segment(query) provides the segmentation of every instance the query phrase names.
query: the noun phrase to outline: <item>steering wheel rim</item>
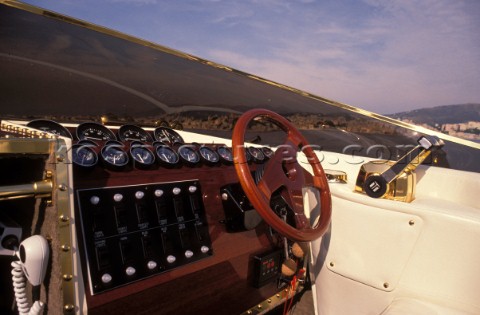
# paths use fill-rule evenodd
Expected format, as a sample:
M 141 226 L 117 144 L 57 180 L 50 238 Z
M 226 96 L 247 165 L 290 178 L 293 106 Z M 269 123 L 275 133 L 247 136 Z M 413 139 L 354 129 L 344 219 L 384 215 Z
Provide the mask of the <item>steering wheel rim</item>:
M 265 221 L 274 229 L 282 235 L 292 240 L 302 242 L 312 241 L 320 237 L 326 232 L 331 220 L 331 197 L 327 179 L 322 166 L 312 148 L 298 130 L 285 118 L 274 112 L 264 109 L 255 109 L 246 112 L 238 119 L 233 131 L 232 142 L 235 169 L 241 185 L 245 193 L 254 207 Z M 288 135 L 285 144 L 277 149 L 274 156 L 267 162 L 264 175 L 258 185 L 254 181 L 246 158 L 244 140 L 248 124 L 257 117 L 266 119 L 276 124 Z M 320 217 L 315 227 L 310 227 L 309 221 L 303 213 L 303 189 L 307 183 L 318 190 L 320 198 Z M 289 205 L 295 213 L 295 219 L 296 227 L 289 225 L 272 210 L 269 203 L 272 194 L 280 188 L 284 191 Z M 296 158 L 296 148 L 301 148 L 313 170 L 313 175 L 305 171 L 299 164 Z

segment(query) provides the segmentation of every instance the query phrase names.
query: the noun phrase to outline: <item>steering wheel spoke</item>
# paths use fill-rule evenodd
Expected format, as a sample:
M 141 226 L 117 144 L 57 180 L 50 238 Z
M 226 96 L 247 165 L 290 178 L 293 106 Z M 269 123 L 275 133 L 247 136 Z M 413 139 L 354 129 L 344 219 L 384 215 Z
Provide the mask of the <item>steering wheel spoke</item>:
M 289 181 L 288 176 L 284 171 L 283 165 L 288 159 L 292 159 L 286 154 L 290 154 L 290 151 L 282 148 L 278 148 L 273 157 L 266 163 L 262 177 L 259 183 L 258 182 L 258 187 L 262 192 L 267 199 L 270 199 L 271 195 L 276 191 L 283 186 L 287 186 Z

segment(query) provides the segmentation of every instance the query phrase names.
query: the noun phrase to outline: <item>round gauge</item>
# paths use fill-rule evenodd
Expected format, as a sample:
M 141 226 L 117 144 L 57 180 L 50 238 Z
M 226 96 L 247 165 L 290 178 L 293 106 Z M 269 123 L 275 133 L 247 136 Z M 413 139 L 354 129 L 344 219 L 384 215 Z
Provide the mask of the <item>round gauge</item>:
M 111 140 L 116 140 L 115 134 L 111 130 L 104 126 L 100 124 L 92 122 L 87 122 L 79 125 L 76 130 L 77 138 L 80 140 L 87 140 L 85 139 L 94 140 L 100 140 L 104 141 Z
M 118 133 L 119 140 L 124 141 L 133 141 L 135 140 L 145 142 L 153 142 L 153 140 L 151 136 L 147 131 L 142 128 L 135 125 L 134 125 L 128 124 L 130 125 L 123 125 L 119 128 Z
M 101 156 L 104 162 L 111 166 L 116 167 L 121 167 L 126 165 L 129 161 L 128 154 L 124 150 L 122 144 L 116 141 L 109 141 L 104 146 L 101 151 Z
M 76 143 L 78 144 L 85 145 L 91 147 L 98 147 L 98 145 L 95 141 L 89 140 L 81 140 Z
M 178 154 L 171 148 L 165 145 L 160 145 L 156 147 L 156 153 L 161 162 L 171 165 L 178 163 L 179 159 Z
M 67 129 L 63 126 L 56 122 L 50 120 L 38 119 L 39 120 L 34 120 L 29 122 L 26 126 L 29 127 L 45 132 L 60 136 L 66 137 L 71 139 L 73 138 L 69 130 Z
M 247 147 L 247 152 L 248 152 L 255 162 L 261 162 L 265 160 L 265 156 L 263 152 L 260 148 L 254 147 L 249 147 L 248 149 Z
M 172 143 L 170 144 L 179 143 L 184 143 L 183 139 L 177 132 L 170 128 L 166 127 L 157 127 L 154 131 L 154 136 L 155 140 L 165 142 Z
M 199 152 L 201 156 L 205 161 L 213 164 L 219 162 L 220 158 L 217 152 L 216 152 L 212 149 L 209 147 L 205 146 L 201 146 L 199 150 Z
M 252 156 L 249 150 L 247 149 L 249 148 L 245 148 L 245 150 L 246 158 L 247 162 L 251 162 L 252 158 Z
M 186 162 L 192 164 L 198 163 L 200 160 L 200 158 L 197 152 L 190 146 L 183 145 L 178 148 L 178 153 L 179 155 L 185 163 Z
M 228 162 L 233 162 L 233 154 L 231 149 L 225 146 L 222 146 L 217 148 L 217 152 L 223 161 Z
M 267 147 L 262 147 L 262 151 L 266 158 L 270 159 L 271 158 L 274 156 L 274 151 Z
M 98 158 L 97 153 L 93 150 L 91 145 L 83 144 L 77 144 L 79 143 L 72 145 L 72 160 L 74 164 L 83 167 L 91 167 L 97 164 L 98 160 Z
M 155 156 L 153 152 L 148 148 L 148 146 L 141 144 L 134 144 L 136 145 L 132 145 L 130 149 L 130 153 L 134 161 L 144 167 L 153 165 L 155 161 Z

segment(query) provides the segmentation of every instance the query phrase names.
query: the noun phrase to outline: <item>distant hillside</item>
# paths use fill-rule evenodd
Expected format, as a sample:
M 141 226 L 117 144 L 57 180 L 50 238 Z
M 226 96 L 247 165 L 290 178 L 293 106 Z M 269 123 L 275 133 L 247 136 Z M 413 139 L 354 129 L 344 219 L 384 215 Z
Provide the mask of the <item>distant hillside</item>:
M 386 115 L 393 118 L 403 120 L 408 119 L 418 124 L 427 124 L 433 126 L 436 124 L 440 125 L 450 123 L 462 123 L 470 121 L 480 121 L 480 104 L 462 104 L 458 105 L 447 105 L 420 109 L 392 114 Z

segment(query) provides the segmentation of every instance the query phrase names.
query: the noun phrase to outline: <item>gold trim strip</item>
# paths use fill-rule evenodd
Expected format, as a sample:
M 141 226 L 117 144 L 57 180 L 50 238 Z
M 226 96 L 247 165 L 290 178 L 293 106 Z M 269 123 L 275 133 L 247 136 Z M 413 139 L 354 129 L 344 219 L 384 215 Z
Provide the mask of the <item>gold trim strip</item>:
M 26 139 L 16 138 L 14 139 L 0 139 L 0 154 L 41 154 L 48 155 L 54 145 L 51 140 L 47 139 L 36 139 L 33 142 L 32 139 Z
M 78 281 L 79 274 L 74 274 L 72 243 L 72 238 L 71 233 L 74 233 L 72 225 L 75 223 L 71 213 L 70 204 L 70 197 L 68 163 L 69 159 L 57 159 L 56 168 L 56 184 L 58 188 L 56 191 L 56 198 L 58 214 L 58 220 L 60 248 L 58 248 L 61 266 L 61 273 L 68 276 L 63 276 L 62 286 L 64 307 L 63 314 L 71 314 L 74 312 L 81 312 L 75 298 L 75 285 Z M 55 155 L 68 157 L 67 145 L 63 139 L 56 140 L 56 148 Z M 71 281 L 73 279 L 76 281 Z
M 297 287 L 295 291 L 290 290 L 290 288 L 286 288 L 269 298 L 263 301 L 257 305 L 245 311 L 240 315 L 258 315 L 266 313 L 285 302 L 287 304 L 290 299 L 294 298 L 297 293 L 301 292 L 304 288 L 302 284 L 297 284 Z

